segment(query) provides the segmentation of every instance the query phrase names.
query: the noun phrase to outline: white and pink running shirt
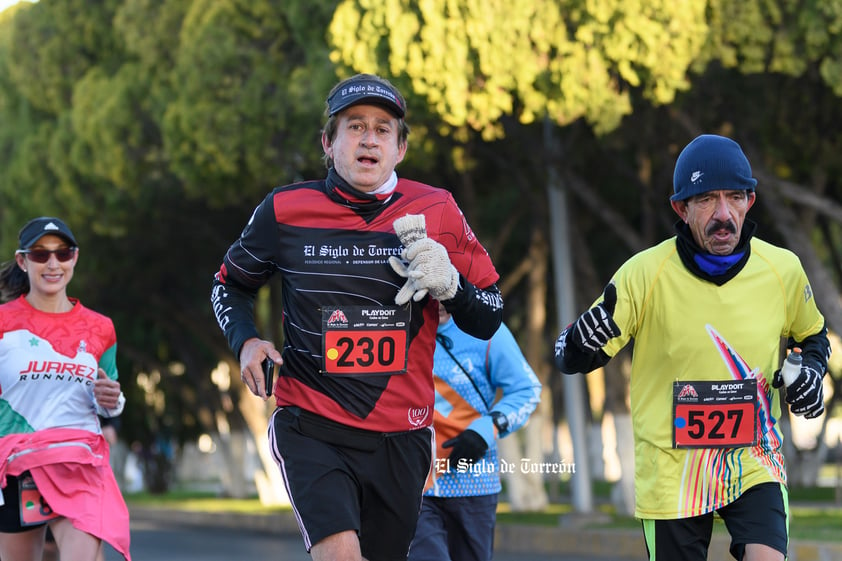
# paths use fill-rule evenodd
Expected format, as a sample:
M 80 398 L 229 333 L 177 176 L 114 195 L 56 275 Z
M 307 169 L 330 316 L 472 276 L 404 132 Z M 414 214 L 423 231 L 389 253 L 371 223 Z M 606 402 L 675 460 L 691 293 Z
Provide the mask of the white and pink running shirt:
M 99 368 L 103 368 L 110 379 L 117 379 L 116 356 L 116 334 L 112 321 L 107 317 L 84 307 L 78 300 L 72 299 L 74 309 L 65 313 L 45 313 L 34 308 L 22 297 L 0 306 L 0 437 L 17 433 L 27 433 L 52 428 L 70 428 L 86 430 L 97 434 L 101 433 L 93 391 L 94 382 Z

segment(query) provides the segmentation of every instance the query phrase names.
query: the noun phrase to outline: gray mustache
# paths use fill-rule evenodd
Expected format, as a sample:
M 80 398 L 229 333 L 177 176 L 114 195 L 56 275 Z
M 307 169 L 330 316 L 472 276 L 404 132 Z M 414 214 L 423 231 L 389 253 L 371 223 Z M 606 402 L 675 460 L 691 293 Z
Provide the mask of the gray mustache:
M 706 229 L 706 235 L 712 235 L 715 231 L 722 230 L 726 230 L 733 234 L 737 234 L 736 226 L 731 220 L 725 221 L 714 220 Z

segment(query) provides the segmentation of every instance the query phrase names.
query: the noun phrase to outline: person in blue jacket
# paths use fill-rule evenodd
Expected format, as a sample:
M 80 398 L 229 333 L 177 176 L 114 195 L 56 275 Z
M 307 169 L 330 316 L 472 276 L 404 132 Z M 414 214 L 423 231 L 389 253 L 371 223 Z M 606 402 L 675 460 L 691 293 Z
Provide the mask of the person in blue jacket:
M 498 495 L 501 490 L 500 473 L 496 440 L 511 434 L 524 425 L 540 401 L 541 385 L 507 326 L 503 323 L 489 341 L 472 337 L 459 329 L 441 304 L 434 361 L 435 401 L 434 425 L 437 446 L 433 479 L 423 498 L 421 513 L 407 561 L 491 561 Z M 495 401 L 499 389 L 500 397 Z

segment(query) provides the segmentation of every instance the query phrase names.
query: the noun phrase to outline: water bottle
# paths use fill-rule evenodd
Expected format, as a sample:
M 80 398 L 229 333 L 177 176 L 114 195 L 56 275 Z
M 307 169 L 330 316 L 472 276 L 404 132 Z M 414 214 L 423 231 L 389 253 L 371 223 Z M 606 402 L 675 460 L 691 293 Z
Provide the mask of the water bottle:
M 798 347 L 794 347 L 785 360 L 781 368 L 781 373 L 785 386 L 788 387 L 800 376 L 802 362 L 801 349 Z

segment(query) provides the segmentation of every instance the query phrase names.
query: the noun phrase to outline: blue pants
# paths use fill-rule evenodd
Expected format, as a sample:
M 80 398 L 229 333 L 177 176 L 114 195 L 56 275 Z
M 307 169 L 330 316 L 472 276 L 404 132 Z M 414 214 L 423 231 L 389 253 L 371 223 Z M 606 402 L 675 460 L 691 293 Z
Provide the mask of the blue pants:
M 492 555 L 498 496 L 495 494 L 479 496 L 445 498 L 424 496 L 421 512 L 413 541 L 409 551 L 408 561 L 491 561 Z

